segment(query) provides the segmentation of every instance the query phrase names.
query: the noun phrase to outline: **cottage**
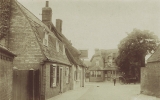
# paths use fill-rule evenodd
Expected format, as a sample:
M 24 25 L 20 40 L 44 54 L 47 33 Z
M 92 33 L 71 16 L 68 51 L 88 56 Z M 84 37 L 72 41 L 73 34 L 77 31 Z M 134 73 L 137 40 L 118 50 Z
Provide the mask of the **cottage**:
M 159 45 L 155 52 L 147 59 L 147 62 L 146 67 L 142 67 L 141 70 L 141 93 L 144 94 L 153 96 L 160 97 L 160 84 L 159 86 L 160 82 L 160 45 Z
M 7 44 L 7 47 L 11 49 L 9 50 L 18 56 L 14 59 L 13 65 L 18 69 L 15 70 L 13 87 L 14 89 L 13 96 L 13 100 L 40 100 L 38 99 L 45 100 L 59 94 L 75 88 L 84 86 L 84 65 L 79 58 L 80 54 L 78 50 L 74 48 L 67 38 L 61 33 L 61 20 L 57 20 L 56 28 L 52 23 L 52 10 L 49 6 L 49 2 L 46 2 L 46 6 L 42 10 L 42 21 L 40 20 L 25 7 L 15 0 L 6 0 L 1 2 L 5 4 L 8 3 L 7 5 L 9 13 L 9 17 L 7 31 L 4 38 L 2 33 L 1 35 L 2 39 L 0 40 L 5 44 Z
M 90 71 L 90 76 L 89 81 L 111 81 L 112 79 L 112 77 L 117 77 L 118 75 L 118 67 L 115 62 L 116 56 L 117 58 L 118 50 L 116 49 L 103 50 L 95 49 L 95 53 L 92 57 L 90 61 L 91 61 L 91 65 L 89 69 Z

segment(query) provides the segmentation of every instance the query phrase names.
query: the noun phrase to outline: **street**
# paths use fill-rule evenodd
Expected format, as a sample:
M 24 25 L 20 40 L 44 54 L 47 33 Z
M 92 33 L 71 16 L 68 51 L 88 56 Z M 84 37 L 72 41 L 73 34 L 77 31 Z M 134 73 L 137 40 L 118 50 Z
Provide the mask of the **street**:
M 47 99 L 50 100 L 130 100 L 135 96 L 140 93 L 140 85 L 138 84 L 132 84 L 122 85 L 118 83 L 114 87 L 113 83 L 101 82 L 93 82 L 95 83 L 90 82 L 88 83 L 86 83 L 85 87 L 80 88 L 73 90 L 71 90 L 69 91 L 54 97 L 55 98 Z

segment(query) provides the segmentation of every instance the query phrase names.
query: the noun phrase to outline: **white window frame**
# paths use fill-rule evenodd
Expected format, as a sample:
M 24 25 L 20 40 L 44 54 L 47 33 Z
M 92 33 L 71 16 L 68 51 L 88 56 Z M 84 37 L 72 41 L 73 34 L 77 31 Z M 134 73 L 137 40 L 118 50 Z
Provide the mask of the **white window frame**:
M 53 74 L 54 78 L 53 76 L 53 82 L 52 86 L 55 87 L 56 87 L 57 79 L 57 65 L 56 64 L 52 64 L 53 70 L 54 71 L 55 71 Z
M 65 55 L 65 47 L 63 43 L 63 55 Z
M 99 60 L 96 60 L 96 66 L 99 66 Z
M 46 31 L 43 39 L 43 45 L 48 46 L 48 33 Z
M 60 41 L 56 40 L 56 49 L 58 53 L 60 48 L 59 46 L 59 42 Z
M 66 67 L 66 83 L 69 83 L 69 67 Z

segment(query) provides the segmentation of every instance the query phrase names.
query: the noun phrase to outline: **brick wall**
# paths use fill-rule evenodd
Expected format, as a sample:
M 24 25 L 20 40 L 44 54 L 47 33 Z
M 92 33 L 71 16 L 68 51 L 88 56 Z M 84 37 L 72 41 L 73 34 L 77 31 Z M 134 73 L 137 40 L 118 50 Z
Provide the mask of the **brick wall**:
M 13 64 L 13 58 L 10 57 L 4 54 L 0 53 L 0 99 L 3 100 L 10 100 L 12 96 L 12 81 L 13 75 L 12 77 L 13 70 L 12 72 Z
M 55 86 L 57 87 L 50 87 L 50 65 L 54 63 L 48 63 L 44 65 L 43 68 L 43 72 L 42 77 L 43 77 L 42 79 L 43 83 L 42 81 L 41 92 L 41 97 L 43 97 L 45 98 L 41 100 L 43 100 L 48 99 L 55 96 L 59 94 L 60 90 L 60 82 Z M 62 77 L 63 81 L 63 92 L 65 92 L 69 90 L 72 90 L 73 88 L 73 78 L 71 77 L 72 73 L 72 69 L 70 65 L 70 67 L 65 65 L 58 64 L 58 66 L 62 67 L 63 69 L 63 77 L 62 75 L 63 79 Z M 70 76 L 69 79 L 69 83 L 66 83 L 65 68 L 65 67 L 69 67 L 70 72 L 69 75 Z
M 39 62 L 41 62 L 43 57 L 41 52 L 39 44 L 38 44 L 34 33 L 28 21 L 25 17 L 21 10 L 19 8 L 16 4 L 14 1 L 11 6 L 11 16 L 10 27 L 9 42 L 9 46 L 11 51 L 13 52 L 18 56 L 15 58 L 14 65 L 20 69 L 29 69 L 31 68 L 38 69 L 39 65 Z
M 154 96 L 160 97 L 160 65 L 159 67 L 160 63 L 150 63 L 146 65 L 148 66 L 144 68 L 141 68 L 141 93 L 144 94 Z

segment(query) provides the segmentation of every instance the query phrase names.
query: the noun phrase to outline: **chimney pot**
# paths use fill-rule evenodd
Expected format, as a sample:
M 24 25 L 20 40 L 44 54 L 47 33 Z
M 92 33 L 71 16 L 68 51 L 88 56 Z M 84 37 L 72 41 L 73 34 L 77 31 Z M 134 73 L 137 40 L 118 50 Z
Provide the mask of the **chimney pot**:
M 46 1 L 46 7 L 49 7 L 49 1 Z
M 45 7 L 42 8 L 42 22 L 46 23 L 47 22 L 51 22 L 52 20 L 52 10 L 49 6 L 49 1 L 46 1 L 46 3 Z

